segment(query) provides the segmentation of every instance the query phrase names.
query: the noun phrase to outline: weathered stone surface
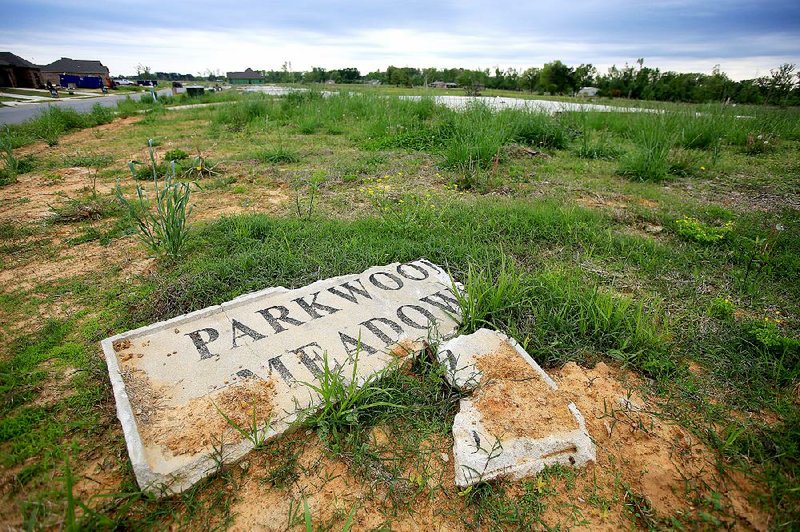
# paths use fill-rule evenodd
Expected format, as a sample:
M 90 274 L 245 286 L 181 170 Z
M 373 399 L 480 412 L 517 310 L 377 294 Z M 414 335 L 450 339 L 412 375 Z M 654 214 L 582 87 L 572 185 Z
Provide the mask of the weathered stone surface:
M 448 368 L 447 379 L 453 386 L 473 392 L 470 397 L 462 399 L 453 425 L 455 478 L 457 486 L 464 487 L 500 476 L 519 478 L 535 474 L 547 466 L 558 463 L 580 467 L 595 459 L 595 447 L 587 432 L 584 420 L 577 408 L 559 395 L 557 385 L 514 340 L 498 332 L 481 329 L 470 335 L 457 337 L 440 346 L 439 359 Z
M 102 343 L 134 473 L 142 489 L 158 493 L 179 493 L 216 469 L 219 461 L 234 462 L 252 449 L 253 443 L 233 429 L 220 411 L 242 427 L 251 425 L 254 416 L 268 439 L 284 432 L 297 417 L 298 410 L 314 404 L 318 398 L 305 383 L 315 382 L 326 353 L 330 367 L 342 365 L 349 376 L 355 353 L 359 352 L 357 377 L 366 377 L 422 346 L 422 341 L 446 338 L 455 333 L 459 311 L 449 276 L 439 267 L 423 259 L 410 263 L 374 267 L 362 273 L 322 280 L 300 289 L 271 288 L 237 298 L 232 301 L 106 339 Z

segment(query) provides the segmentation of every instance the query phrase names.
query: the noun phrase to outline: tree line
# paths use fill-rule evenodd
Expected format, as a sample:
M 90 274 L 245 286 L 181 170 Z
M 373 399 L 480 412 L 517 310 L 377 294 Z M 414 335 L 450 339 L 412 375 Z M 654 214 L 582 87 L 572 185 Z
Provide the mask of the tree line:
M 591 64 L 583 64 L 573 67 L 556 60 L 537 67 L 520 70 L 514 68 L 474 70 L 459 68 L 443 68 L 389 67 L 362 75 L 355 67 L 328 70 L 318 66 L 306 71 L 294 71 L 287 61 L 281 69 L 262 71 L 267 83 L 377 83 L 402 87 L 429 86 L 435 82 L 453 83 L 467 89 L 496 89 L 554 95 L 572 95 L 584 87 L 596 87 L 600 97 L 619 97 L 648 100 L 698 103 L 715 102 L 729 102 L 747 104 L 800 105 L 800 74 L 794 64 L 784 64 L 770 71 L 769 75 L 753 79 L 739 81 L 731 80 L 717 65 L 710 74 L 663 71 L 645 65 L 641 58 L 632 64 L 626 64 L 622 67 L 613 66 L 605 73 L 601 73 Z M 147 68 L 147 74 L 159 79 L 206 79 L 210 81 L 222 81 L 226 78 L 218 71 L 196 76 L 157 72 L 151 74 Z

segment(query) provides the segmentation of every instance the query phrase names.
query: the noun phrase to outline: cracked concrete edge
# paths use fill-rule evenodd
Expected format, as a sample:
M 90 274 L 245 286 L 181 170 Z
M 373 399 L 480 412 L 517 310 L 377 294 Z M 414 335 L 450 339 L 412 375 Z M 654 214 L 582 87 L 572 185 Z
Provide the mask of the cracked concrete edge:
M 568 408 L 577 422 L 578 429 L 553 433 L 542 438 L 510 438 L 504 441 L 490 435 L 483 425 L 481 414 L 470 397 L 460 400 L 459 412 L 455 417 L 452 431 L 454 439 L 453 449 L 456 486 L 465 487 L 501 476 L 518 479 L 538 473 L 546 467 L 558 463 L 580 467 L 596 460 L 596 449 L 587 430 L 584 418 L 574 403 L 569 403 Z M 475 365 L 476 357 L 492 352 L 504 343 L 511 345 L 519 355 L 554 392 L 558 390 L 557 384 L 522 347 L 515 339 L 501 332 L 482 328 L 469 335 L 458 336 L 441 345 L 438 354 L 439 361 L 449 369 L 444 376 L 452 386 L 464 391 L 473 391 L 480 386 L 482 373 Z M 447 354 L 442 354 L 449 349 L 456 360 L 454 371 Z
M 554 464 L 561 464 L 574 467 L 581 467 L 596 460 L 596 449 L 586 429 L 585 420 L 573 402 L 567 406 L 580 426 L 574 430 L 555 433 L 542 438 L 512 438 L 502 443 L 497 438 L 488 449 L 484 446 L 478 448 L 475 442 L 474 433 L 483 441 L 492 442 L 480 419 L 480 413 L 469 399 L 462 399 L 453 425 L 455 480 L 456 485 L 462 488 L 499 477 L 519 479 L 531 476 Z

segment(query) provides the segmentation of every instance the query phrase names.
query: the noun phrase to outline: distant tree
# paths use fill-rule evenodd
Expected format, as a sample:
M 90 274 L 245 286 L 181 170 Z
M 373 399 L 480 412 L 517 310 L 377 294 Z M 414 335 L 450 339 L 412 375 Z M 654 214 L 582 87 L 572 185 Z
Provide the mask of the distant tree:
M 136 68 L 137 70 L 137 78 L 141 80 L 153 80 L 157 77 L 151 72 L 151 68 L 142 64 L 138 64 Z
M 566 65 L 559 60 L 557 60 L 544 65 L 540 73 L 540 84 L 547 92 L 554 93 L 563 94 L 572 88 L 573 85 L 572 70 Z
M 582 64 L 575 68 L 573 74 L 574 88 L 579 89 L 583 87 L 594 85 L 594 79 L 597 74 L 596 68 L 591 64 Z
M 341 69 L 337 71 L 339 75 L 340 82 L 345 83 L 354 83 L 361 79 L 361 75 L 358 69 L 353 67 Z
M 520 86 L 526 90 L 533 92 L 539 86 L 540 74 L 540 69 L 534 67 L 530 67 L 523 72 L 520 78 Z
M 308 83 L 324 83 L 327 78 L 327 73 L 325 69 L 320 67 L 312 67 L 312 71 L 308 71 L 303 74 L 303 82 Z
M 777 68 L 770 71 L 770 76 L 766 82 L 768 93 L 768 102 L 772 104 L 783 106 L 787 104 L 789 95 L 795 86 L 794 73 L 796 66 L 793 64 L 786 63 L 781 65 Z

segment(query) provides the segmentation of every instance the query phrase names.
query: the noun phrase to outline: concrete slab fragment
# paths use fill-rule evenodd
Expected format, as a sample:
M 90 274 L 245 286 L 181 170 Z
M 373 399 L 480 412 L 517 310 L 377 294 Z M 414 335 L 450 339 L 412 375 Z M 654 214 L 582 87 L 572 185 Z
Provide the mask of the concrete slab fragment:
M 456 485 L 463 487 L 502 476 L 518 479 L 535 474 L 550 465 L 558 463 L 580 467 L 595 459 L 595 447 L 587 432 L 584 419 L 576 406 L 559 395 L 557 385 L 515 341 L 504 334 L 486 329 L 481 329 L 470 335 L 456 337 L 440 346 L 438 357 L 447 369 L 447 380 L 459 389 L 472 391 L 471 396 L 460 401 L 460 409 L 455 418 L 453 429 Z
M 318 398 L 305 383 L 315 383 L 327 354 L 329 366 L 341 365 L 350 376 L 353 358 L 358 352 L 358 378 L 364 378 L 387 367 L 429 339 L 434 341 L 454 335 L 460 313 L 449 276 L 441 268 L 425 260 L 370 268 L 363 273 L 322 280 L 299 289 L 271 288 L 237 298 L 232 301 L 106 339 L 102 343 L 134 473 L 142 490 L 162 494 L 181 492 L 215 470 L 220 462 L 234 462 L 252 449 L 253 443 L 236 432 L 220 411 L 242 427 L 252 426 L 254 417 L 261 433 L 270 439 L 286 431 L 302 409 L 314 405 Z

